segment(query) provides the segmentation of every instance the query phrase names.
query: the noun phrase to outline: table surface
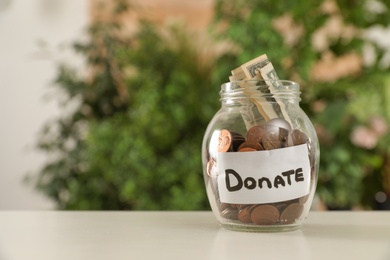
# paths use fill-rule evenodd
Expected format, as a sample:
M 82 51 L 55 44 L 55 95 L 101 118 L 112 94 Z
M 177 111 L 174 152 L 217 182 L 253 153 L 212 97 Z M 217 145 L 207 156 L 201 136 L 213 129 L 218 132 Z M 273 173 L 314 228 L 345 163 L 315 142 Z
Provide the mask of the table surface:
M 390 212 L 375 212 L 371 211 L 353 212 L 310 212 L 301 230 L 278 233 L 248 233 L 227 230 L 219 226 L 212 212 L 156 212 L 134 211 L 0 211 L 0 260 L 17 260 L 108 259 L 255 259 L 383 259 L 390 260 Z

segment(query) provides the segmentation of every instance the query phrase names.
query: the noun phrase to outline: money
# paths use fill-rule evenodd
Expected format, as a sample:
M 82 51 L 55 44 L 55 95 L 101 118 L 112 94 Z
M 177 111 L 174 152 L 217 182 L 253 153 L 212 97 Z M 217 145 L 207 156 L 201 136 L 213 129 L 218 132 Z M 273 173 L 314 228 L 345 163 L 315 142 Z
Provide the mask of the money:
M 244 81 L 249 79 L 252 80 L 264 80 L 268 86 L 269 92 L 271 95 L 279 89 L 281 85 L 279 81 L 278 83 L 279 78 L 272 64 L 269 60 L 266 54 L 264 54 L 243 64 L 239 67 L 231 71 L 232 76 L 228 76 L 230 81 Z M 281 117 L 287 120 L 291 125 L 291 120 L 287 112 L 285 105 L 282 101 L 270 102 L 265 97 L 260 97 L 255 99 L 250 97 L 250 101 L 256 105 L 258 111 L 265 120 L 268 121 L 271 119 Z M 253 126 L 252 122 L 246 122 L 246 118 L 252 118 L 251 115 L 242 113 L 243 118 L 246 123 L 247 127 Z M 245 90 L 245 93 L 250 96 L 256 93 L 251 90 Z M 243 109 L 243 112 L 249 112 L 251 109 Z M 271 101 L 276 101 L 272 97 Z
M 232 70 L 231 73 L 233 76 L 237 76 L 239 74 L 243 73 L 243 71 L 241 67 L 241 66 L 237 68 Z
M 231 135 L 230 131 L 226 130 L 222 130 L 220 133 L 218 141 L 218 152 L 226 152 L 231 150 L 231 146 L 233 141 L 232 139 L 232 135 Z
M 277 80 L 279 80 L 279 78 L 272 64 L 270 62 L 261 68 L 261 72 L 262 78 L 266 81 L 271 93 L 275 93 L 281 86 L 281 83 Z M 277 100 L 278 107 L 275 108 L 276 113 L 278 114 L 282 113 L 284 119 L 288 121 L 290 124 L 292 123 L 289 115 L 287 112 L 284 102 Z
M 238 81 L 247 80 L 247 78 L 245 74 L 240 67 L 236 69 L 231 71 L 232 75 L 230 77 L 229 75 L 229 79 L 232 83 L 232 81 Z
M 247 80 L 247 78 L 243 77 L 244 78 L 241 77 L 229 76 L 229 80 L 230 82 L 237 81 Z
M 241 115 L 243 118 L 247 129 L 248 129 L 263 122 L 264 120 L 264 115 L 266 115 L 263 109 L 260 105 L 261 104 L 255 104 L 255 100 L 253 99 L 252 98 L 251 102 L 244 102 L 242 103 L 239 111 L 240 111 Z
M 258 74 L 262 75 L 261 73 L 261 69 L 268 64 L 270 63 L 266 54 L 264 54 L 250 61 L 245 63 L 242 65 L 240 67 L 245 76 L 250 79 L 255 78 Z

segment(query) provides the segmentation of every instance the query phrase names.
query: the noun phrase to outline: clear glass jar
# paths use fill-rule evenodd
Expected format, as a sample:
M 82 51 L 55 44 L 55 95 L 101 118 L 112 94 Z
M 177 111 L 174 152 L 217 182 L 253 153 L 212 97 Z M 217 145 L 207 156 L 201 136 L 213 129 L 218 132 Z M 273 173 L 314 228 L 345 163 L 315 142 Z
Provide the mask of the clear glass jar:
M 220 96 L 221 108 L 214 116 L 208 126 L 204 136 L 202 147 L 202 158 L 204 178 L 208 197 L 212 210 L 223 227 L 234 230 L 270 232 L 294 230 L 300 228 L 310 209 L 316 188 L 319 165 L 319 145 L 315 130 L 311 122 L 299 105 L 300 95 L 299 85 L 295 82 L 286 80 L 268 81 L 251 80 L 226 83 L 221 86 Z

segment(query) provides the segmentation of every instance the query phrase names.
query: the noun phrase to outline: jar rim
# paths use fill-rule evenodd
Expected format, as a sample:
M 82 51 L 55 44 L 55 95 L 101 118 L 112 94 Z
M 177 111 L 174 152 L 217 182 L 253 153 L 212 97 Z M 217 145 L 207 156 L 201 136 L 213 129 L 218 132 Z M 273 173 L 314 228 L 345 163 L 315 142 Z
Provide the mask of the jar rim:
M 264 93 L 269 94 L 268 90 L 273 94 L 284 93 L 288 92 L 292 94 L 300 94 L 300 84 L 294 81 L 281 79 L 269 80 L 257 80 L 249 79 L 251 80 L 234 81 L 223 83 L 221 86 L 221 93 L 236 93 L 245 90 L 258 90 Z
M 234 81 L 222 84 L 220 92 L 220 101 L 225 102 L 243 101 L 249 99 L 255 98 L 256 99 L 261 98 L 265 98 L 268 100 L 282 100 L 299 101 L 301 100 L 300 95 L 300 87 L 298 83 L 290 80 L 246 80 L 242 81 Z

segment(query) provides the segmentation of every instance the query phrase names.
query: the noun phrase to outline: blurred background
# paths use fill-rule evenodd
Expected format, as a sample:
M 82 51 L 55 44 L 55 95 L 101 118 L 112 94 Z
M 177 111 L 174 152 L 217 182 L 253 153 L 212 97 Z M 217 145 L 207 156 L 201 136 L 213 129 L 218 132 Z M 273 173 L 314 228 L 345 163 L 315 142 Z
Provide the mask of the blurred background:
M 301 85 L 302 97 L 301 105 L 316 127 L 321 147 L 321 162 L 314 210 L 390 210 L 390 3 L 385 0 L 308 0 L 291 3 L 263 0 L 202 0 L 198 1 L 158 0 L 129 1 L 123 0 L 35 0 L 24 2 L 13 0 L 0 0 L 0 117 L 1 121 L 0 150 L 0 209 L 149 210 L 209 210 L 202 176 L 200 147 L 206 126 L 220 105 L 218 92 L 221 83 L 228 81 L 231 69 L 264 53 L 270 58 L 280 78 L 297 81 Z

